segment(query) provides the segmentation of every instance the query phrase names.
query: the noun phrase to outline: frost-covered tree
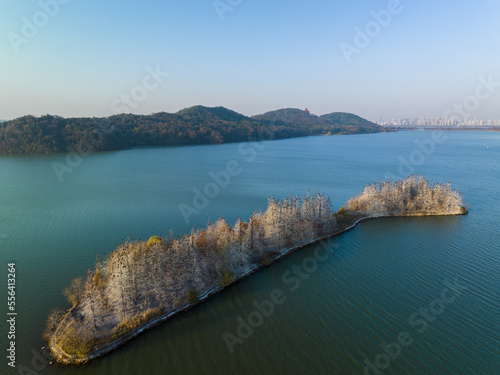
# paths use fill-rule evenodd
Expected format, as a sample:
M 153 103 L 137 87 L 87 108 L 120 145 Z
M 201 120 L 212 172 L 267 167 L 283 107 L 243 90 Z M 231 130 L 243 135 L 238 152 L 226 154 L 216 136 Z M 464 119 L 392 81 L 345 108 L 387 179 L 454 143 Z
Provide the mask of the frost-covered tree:
M 422 176 L 417 176 L 413 175 L 404 180 L 393 182 L 389 180 L 366 186 L 363 192 L 355 197 L 351 198 L 347 203 L 347 207 L 351 210 L 366 213 L 373 215 L 397 215 L 408 214 L 451 215 L 464 213 L 464 204 L 461 194 L 457 191 L 452 189 L 450 183 L 440 184 L 433 184 Z
M 109 336 L 134 327 L 155 314 L 170 312 L 182 305 L 194 301 L 197 296 L 219 285 L 227 286 L 236 278 L 258 264 L 265 264 L 286 250 L 311 242 L 334 233 L 340 225 L 353 224 L 353 219 L 363 216 L 419 214 L 458 214 L 464 212 L 462 196 L 448 184 L 432 184 L 421 176 L 411 176 L 403 181 L 384 181 L 366 186 L 363 192 L 346 203 L 348 210 L 333 214 L 330 199 L 323 194 L 313 194 L 309 192 L 302 198 L 290 196 L 282 200 L 269 198 L 267 209 L 263 212 L 254 212 L 247 223 L 239 218 L 232 227 L 221 216 L 214 223 L 208 222 L 206 227 L 174 239 L 171 233 L 168 240 L 154 235 L 149 241 L 128 241 L 122 244 L 102 262 L 97 259 L 95 271 L 89 271 L 85 284 L 77 279 L 65 292 L 74 306 L 76 319 L 71 326 L 78 332 L 91 331 L 94 338 L 102 339 L 108 331 Z

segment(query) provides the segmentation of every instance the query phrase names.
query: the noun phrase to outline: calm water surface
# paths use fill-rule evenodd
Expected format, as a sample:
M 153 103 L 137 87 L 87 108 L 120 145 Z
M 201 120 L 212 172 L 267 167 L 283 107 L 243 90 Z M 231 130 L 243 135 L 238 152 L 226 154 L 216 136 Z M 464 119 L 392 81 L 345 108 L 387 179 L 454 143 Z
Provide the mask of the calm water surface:
M 190 147 L 139 149 L 89 155 L 59 182 L 51 163 L 65 163 L 66 155 L 13 157 L 0 157 L 0 275 L 5 285 L 0 293 L 4 317 L 6 312 L 6 263 L 14 260 L 17 265 L 17 370 L 11 370 L 2 358 L 0 374 L 17 374 L 21 365 L 44 374 L 362 374 L 368 363 L 379 363 L 381 374 L 500 374 L 500 336 L 500 244 L 500 133 L 450 132 L 432 153 L 422 158 L 414 141 L 430 140 L 430 132 L 404 132 L 388 134 L 302 138 L 245 145 L 234 144 Z M 243 281 L 190 312 L 148 332 L 120 350 L 83 367 L 44 366 L 35 360 L 32 350 L 40 351 L 45 320 L 52 308 L 66 306 L 61 290 L 93 266 L 95 255 L 109 253 L 126 237 L 147 239 L 154 234 L 164 235 L 170 228 L 176 236 L 222 215 L 231 223 L 238 217 L 248 219 L 253 210 L 265 209 L 267 196 L 303 195 L 309 190 L 329 193 L 336 209 L 366 184 L 391 175 L 408 174 L 410 169 L 440 183 L 450 179 L 471 207 L 470 214 L 462 217 L 405 218 L 381 219 L 362 223 L 355 229 L 332 240 L 333 254 L 292 291 L 282 276 L 314 254 L 315 246 L 306 248 Z M 252 334 L 230 352 L 222 336 L 225 332 L 236 334 L 239 316 L 245 318 L 254 311 L 253 301 L 264 301 L 277 288 L 287 298 Z M 193 206 L 193 189 L 203 190 L 212 180 L 209 174 L 225 170 L 231 160 L 242 168 L 209 204 L 186 222 L 177 206 L 181 203 Z M 413 342 L 402 348 L 397 358 L 384 357 L 381 344 L 394 342 L 403 331 Z M 446 283 L 458 283 L 460 294 L 445 306 L 438 301 Z M 7 325 L 4 318 L 0 347 L 5 354 L 7 347 Z M 427 319 L 415 314 L 432 306 L 439 313 Z M 408 166 L 402 161 L 411 159 L 418 165 Z

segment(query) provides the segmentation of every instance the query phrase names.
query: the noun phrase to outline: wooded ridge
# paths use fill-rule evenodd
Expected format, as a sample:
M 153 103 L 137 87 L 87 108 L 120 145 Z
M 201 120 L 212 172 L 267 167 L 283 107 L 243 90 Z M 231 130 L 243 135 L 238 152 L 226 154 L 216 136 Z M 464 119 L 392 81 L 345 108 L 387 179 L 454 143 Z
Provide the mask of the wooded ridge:
M 0 155 L 63 153 L 67 152 L 92 152 L 118 150 L 136 147 L 211 144 L 279 139 L 326 134 L 350 134 L 386 132 L 386 129 L 352 114 L 337 113 L 318 117 L 308 112 L 296 109 L 284 109 L 252 117 L 248 117 L 223 107 L 210 108 L 201 106 L 196 106 L 179 111 L 175 114 L 162 112 L 149 115 L 120 114 L 104 118 L 66 118 L 49 115 L 38 117 L 26 116 L 13 120 L 0 123 Z

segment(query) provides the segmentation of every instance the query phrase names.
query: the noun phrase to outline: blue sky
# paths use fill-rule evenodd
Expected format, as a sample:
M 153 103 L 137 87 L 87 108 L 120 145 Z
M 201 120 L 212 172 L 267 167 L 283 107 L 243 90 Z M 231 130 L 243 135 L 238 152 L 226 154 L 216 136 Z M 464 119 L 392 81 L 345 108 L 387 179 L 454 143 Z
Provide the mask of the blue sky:
M 107 116 L 123 110 L 143 114 L 163 111 L 174 112 L 193 105 L 225 106 L 248 116 L 283 107 L 309 108 L 313 113 L 322 114 L 337 111 L 352 112 L 372 120 L 400 117 L 441 116 L 455 104 L 461 104 L 474 95 L 481 78 L 500 83 L 500 1 L 494 0 L 471 2 L 414 0 L 388 1 L 302 1 L 218 0 L 219 14 L 212 0 L 117 1 L 107 0 L 56 0 L 26 1 L 0 0 L 0 119 L 9 119 L 28 114 L 39 115 L 50 113 L 65 116 Z M 485 119 L 500 118 L 500 84 L 491 89 L 487 99 L 483 95 L 469 115 Z M 140 89 L 151 68 L 169 74 L 156 81 L 147 80 L 149 89 Z M 371 33 L 366 46 L 355 42 L 356 29 Z M 131 105 L 122 106 L 124 96 L 133 92 L 143 95 Z M 372 12 L 391 13 L 390 21 L 377 21 Z M 357 50 L 347 60 L 341 46 L 349 45 Z M 26 26 L 26 20 L 34 25 L 35 31 Z

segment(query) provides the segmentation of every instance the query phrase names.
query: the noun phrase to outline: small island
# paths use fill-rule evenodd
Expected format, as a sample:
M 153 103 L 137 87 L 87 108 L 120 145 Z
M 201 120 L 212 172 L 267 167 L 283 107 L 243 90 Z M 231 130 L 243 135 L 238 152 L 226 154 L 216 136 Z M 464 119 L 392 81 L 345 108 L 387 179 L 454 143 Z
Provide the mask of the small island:
M 452 189 L 450 183 L 435 185 L 421 176 L 411 176 L 401 181 L 382 181 L 365 187 L 363 192 L 347 201 L 346 205 L 336 212 L 332 211 L 330 199 L 324 195 L 307 193 L 303 198 L 290 196 L 281 201 L 270 198 L 265 212 L 254 212 L 246 223 L 239 218 L 232 227 L 222 217 L 204 228 L 174 239 L 153 236 L 147 241 L 124 242 L 104 260 L 97 258 L 95 269 L 89 271 L 85 280 L 78 278 L 64 292 L 72 306 L 68 311 L 54 310 L 49 317 L 44 337 L 55 360 L 64 364 L 80 364 L 101 357 L 146 330 L 194 306 L 261 268 L 298 249 L 353 228 L 360 221 L 377 217 L 439 215 L 461 215 L 467 213 L 460 193 Z

